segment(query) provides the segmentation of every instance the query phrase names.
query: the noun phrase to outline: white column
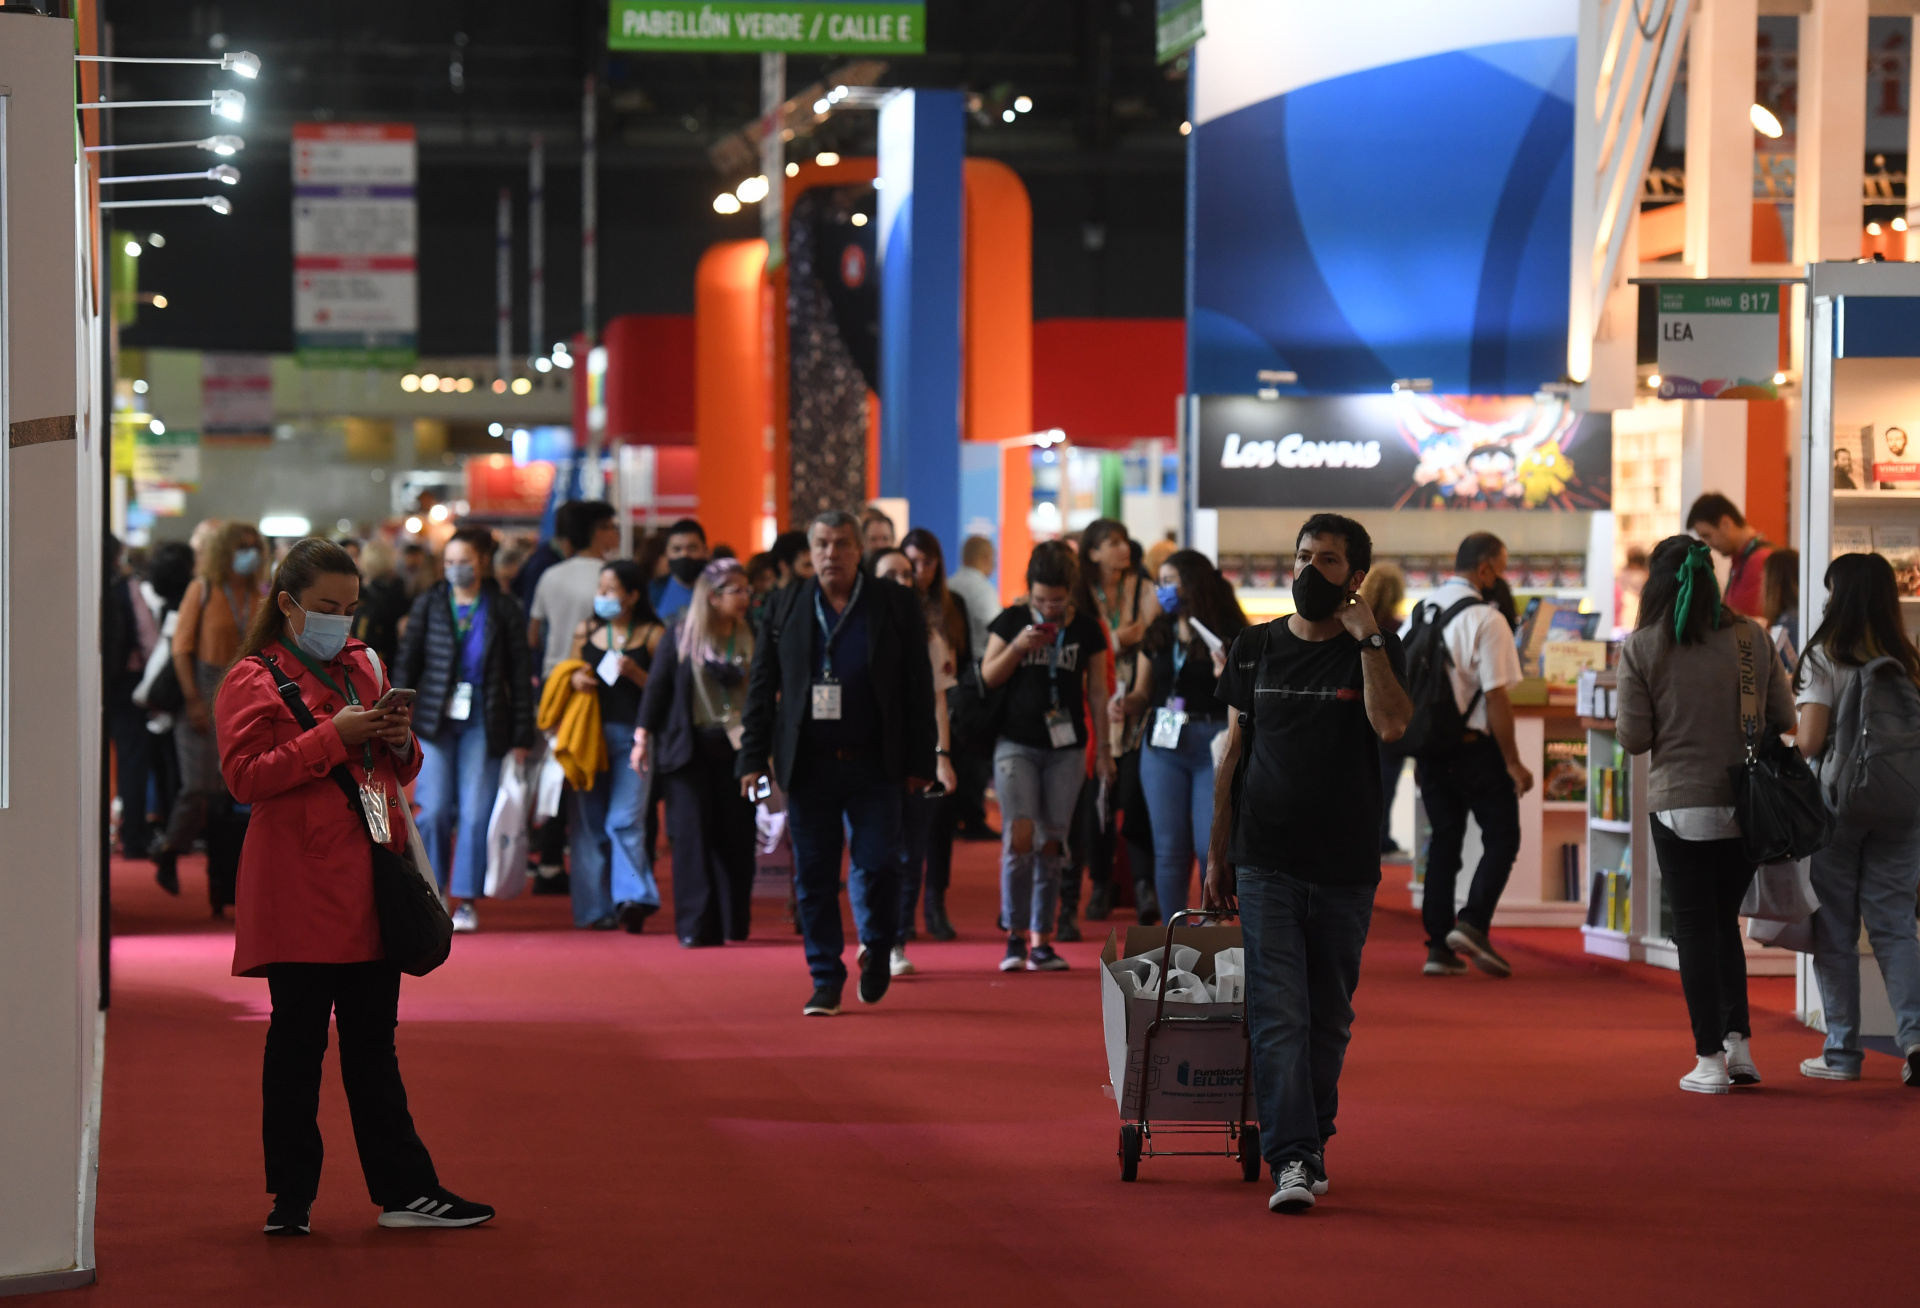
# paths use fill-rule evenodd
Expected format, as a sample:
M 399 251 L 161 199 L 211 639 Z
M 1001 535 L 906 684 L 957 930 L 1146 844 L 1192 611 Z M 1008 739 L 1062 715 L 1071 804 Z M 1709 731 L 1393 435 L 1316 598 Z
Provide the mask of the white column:
M 1743 276 L 1750 272 L 1754 131 L 1749 117 L 1755 84 L 1757 29 L 1757 0 L 1701 0 L 1689 34 L 1686 139 L 1686 231 L 1684 259 L 1696 276 Z
M 1859 258 L 1862 231 L 1868 0 L 1812 0 L 1811 10 L 1800 18 L 1799 55 L 1799 108 L 1796 151 L 1794 258 L 1800 262 Z

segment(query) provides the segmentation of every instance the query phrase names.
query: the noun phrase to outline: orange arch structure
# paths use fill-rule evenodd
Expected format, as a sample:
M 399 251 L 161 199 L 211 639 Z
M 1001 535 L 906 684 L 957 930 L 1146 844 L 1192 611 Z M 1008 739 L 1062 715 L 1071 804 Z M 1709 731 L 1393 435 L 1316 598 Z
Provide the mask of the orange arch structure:
M 773 471 L 771 321 L 773 300 L 764 275 L 768 249 L 762 240 L 725 242 L 711 247 L 701 259 L 696 272 L 695 373 L 695 435 L 699 453 L 696 480 L 700 516 L 711 543 L 728 543 L 744 558 L 764 548 L 769 525 L 777 516 Z

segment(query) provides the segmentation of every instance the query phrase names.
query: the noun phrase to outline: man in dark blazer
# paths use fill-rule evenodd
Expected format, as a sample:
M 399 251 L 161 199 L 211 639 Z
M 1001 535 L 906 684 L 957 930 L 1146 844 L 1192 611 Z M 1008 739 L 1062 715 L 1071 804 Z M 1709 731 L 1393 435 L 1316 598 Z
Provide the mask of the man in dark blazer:
M 837 1015 L 847 974 L 839 904 L 843 819 L 853 834 L 850 883 L 861 938 L 859 996 L 864 1003 L 878 1003 L 890 986 L 890 955 L 897 931 L 904 793 L 925 788 L 935 773 L 934 693 L 924 617 L 912 588 L 878 584 L 861 572 L 860 522 L 847 512 L 828 512 L 815 517 L 807 534 L 815 576 L 784 588 L 772 604 L 752 664 L 738 769 L 743 793 L 752 798 L 770 770 L 786 794 L 788 821 L 796 862 L 798 909 L 814 991 L 803 1011 L 807 1015 Z

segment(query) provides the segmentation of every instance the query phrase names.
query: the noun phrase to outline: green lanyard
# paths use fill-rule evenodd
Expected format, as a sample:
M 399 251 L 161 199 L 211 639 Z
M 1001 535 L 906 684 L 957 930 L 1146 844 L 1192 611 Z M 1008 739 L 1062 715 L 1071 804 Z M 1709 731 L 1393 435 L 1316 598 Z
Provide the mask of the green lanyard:
M 454 602 L 451 590 L 449 590 L 449 602 L 456 633 L 456 646 L 463 645 L 471 631 L 476 617 L 479 600 L 479 596 L 470 604 L 462 606 Z
M 360 704 L 349 676 L 342 675 L 346 683 L 344 691 L 322 667 L 295 643 L 282 641 L 283 648 L 293 655 L 322 683 L 347 702 L 351 707 L 359 708 Z M 373 780 L 375 765 L 371 742 L 363 742 L 363 763 L 369 783 Z

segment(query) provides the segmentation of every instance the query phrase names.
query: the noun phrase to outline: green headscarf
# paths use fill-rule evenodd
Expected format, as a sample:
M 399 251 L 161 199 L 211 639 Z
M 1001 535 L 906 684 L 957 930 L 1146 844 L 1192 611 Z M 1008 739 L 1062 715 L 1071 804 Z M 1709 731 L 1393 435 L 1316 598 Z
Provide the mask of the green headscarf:
M 1678 572 L 1679 588 L 1673 615 L 1675 641 L 1684 641 L 1684 633 L 1692 608 L 1697 587 L 1704 587 L 1703 593 L 1710 597 L 1712 617 L 1711 624 L 1715 630 L 1720 626 L 1720 593 L 1713 567 L 1709 547 L 1702 542 L 1692 545 Z

